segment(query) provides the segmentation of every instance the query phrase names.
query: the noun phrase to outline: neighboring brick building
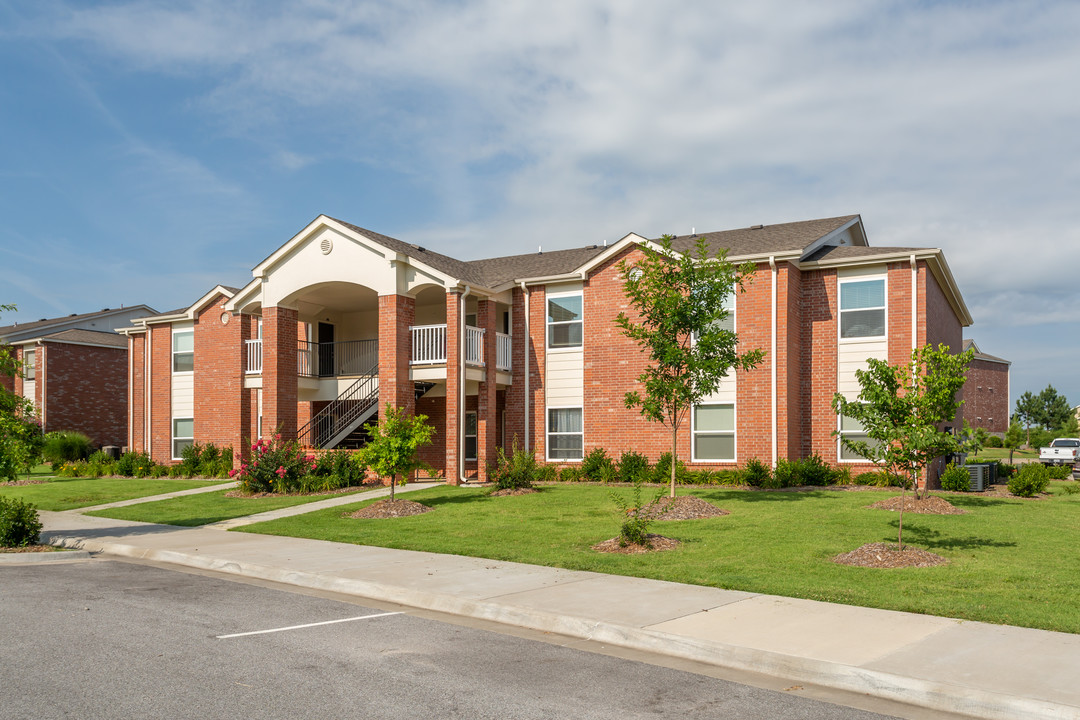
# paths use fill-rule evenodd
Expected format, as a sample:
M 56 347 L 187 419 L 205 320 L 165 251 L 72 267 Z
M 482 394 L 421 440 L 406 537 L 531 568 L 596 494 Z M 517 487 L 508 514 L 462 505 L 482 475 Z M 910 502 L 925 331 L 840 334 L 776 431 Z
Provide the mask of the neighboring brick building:
M 450 481 L 485 475 L 498 446 L 522 445 L 550 462 L 573 463 L 597 446 L 616 456 L 632 448 L 655 459 L 670 446 L 668 431 L 624 407 L 622 398 L 643 368 L 646 356 L 613 325 L 617 313 L 628 308 L 619 261 L 632 263 L 648 240 L 631 233 L 614 244 L 464 262 L 321 215 L 252 270 L 254 279 L 241 290 L 219 286 L 182 311 L 140 319 L 129 330 L 132 379 L 130 444 L 168 462 L 191 440 L 245 447 L 249 439 L 275 432 L 312 446 L 331 447 L 390 403 L 429 416 L 439 435 L 424 457 Z M 766 462 L 817 455 L 860 472 L 866 461 L 846 456 L 833 432 L 859 433 L 831 411 L 833 393 L 858 394 L 855 372 L 870 356 L 904 363 L 915 346 L 941 342 L 959 350 L 962 328 L 972 320 L 940 249 L 869 247 L 859 215 L 703 234 L 714 250 L 726 247 L 733 262 L 753 262 L 758 269 L 746 293 L 734 298 L 731 321 L 744 347 L 766 350 L 760 367 L 725 379 L 716 393 L 696 408 L 680 435 L 680 455 L 693 467 L 733 467 L 755 457 Z M 698 237 L 676 237 L 675 250 L 687 251 Z
M 115 332 L 116 328 L 129 326 L 133 319 L 155 311 L 145 304 L 132 307 L 102 311 L 0 327 L 0 341 L 12 346 L 18 359 L 26 364 L 21 377 L 3 379 L 5 387 L 33 402 L 45 432 L 68 430 L 83 432 L 96 446 L 112 445 L 121 446 L 126 443 L 128 419 L 127 412 L 128 378 L 127 339 Z
M 963 391 L 964 404 L 962 408 L 963 418 L 974 428 L 982 427 L 993 435 L 1003 436 L 1008 429 L 1010 418 L 1010 395 L 1009 374 L 1011 362 L 982 352 L 973 340 L 966 338 L 963 342 L 963 350 L 974 349 L 975 353 L 967 371 L 967 376 Z

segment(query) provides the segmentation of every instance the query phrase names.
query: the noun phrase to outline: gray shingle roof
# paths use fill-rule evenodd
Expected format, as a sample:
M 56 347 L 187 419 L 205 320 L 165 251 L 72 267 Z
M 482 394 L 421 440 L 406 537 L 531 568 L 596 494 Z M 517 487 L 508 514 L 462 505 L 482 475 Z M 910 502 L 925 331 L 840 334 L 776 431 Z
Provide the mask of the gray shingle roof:
M 975 346 L 976 351 L 974 355 L 974 359 L 1009 364 L 1011 365 L 1011 361 L 1006 360 L 1002 358 L 985 353 L 978 349 L 973 339 L 963 339 L 962 351 L 966 351 L 972 347 Z
M 0 338 L 15 332 L 21 333 L 39 328 L 44 330 L 51 326 L 60 325 L 87 320 L 131 308 L 107 308 L 100 311 L 79 314 L 75 313 L 62 317 L 43 319 L 31 322 L 22 322 L 10 325 L 0 326 Z M 136 305 L 130 307 L 140 307 Z
M 42 339 L 74 343 L 105 345 L 121 348 L 127 348 L 128 341 L 126 337 L 117 333 L 78 329 L 71 329 L 43 336 Z
M 925 252 L 927 248 L 848 246 L 824 246 L 816 251 L 810 256 L 806 258 L 807 261 L 816 262 L 826 259 L 833 260 L 871 257 Z
M 750 256 L 801 251 L 815 241 L 843 226 L 858 216 L 850 215 L 838 217 L 751 227 L 733 230 L 676 236 L 672 244 L 673 248 L 681 253 L 692 249 L 698 238 L 703 237 L 714 252 L 721 248 L 727 248 L 729 256 Z

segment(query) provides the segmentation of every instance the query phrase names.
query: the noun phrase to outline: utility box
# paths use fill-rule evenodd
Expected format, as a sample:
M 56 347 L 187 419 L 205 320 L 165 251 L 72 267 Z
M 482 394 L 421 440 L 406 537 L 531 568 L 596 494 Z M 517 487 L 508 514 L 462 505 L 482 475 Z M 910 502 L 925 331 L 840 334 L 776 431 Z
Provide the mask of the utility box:
M 970 474 L 970 490 L 974 492 L 983 492 L 989 484 L 992 472 L 990 464 L 971 464 L 966 466 Z

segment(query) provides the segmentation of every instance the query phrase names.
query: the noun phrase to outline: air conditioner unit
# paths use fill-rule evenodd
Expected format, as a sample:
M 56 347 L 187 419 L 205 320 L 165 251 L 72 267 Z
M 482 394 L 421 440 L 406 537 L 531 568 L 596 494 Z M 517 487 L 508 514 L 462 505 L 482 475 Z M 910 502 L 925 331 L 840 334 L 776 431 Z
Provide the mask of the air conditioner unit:
M 986 464 L 974 464 L 966 466 L 970 474 L 970 490 L 974 492 L 981 492 L 985 490 L 989 480 L 989 476 L 990 466 Z

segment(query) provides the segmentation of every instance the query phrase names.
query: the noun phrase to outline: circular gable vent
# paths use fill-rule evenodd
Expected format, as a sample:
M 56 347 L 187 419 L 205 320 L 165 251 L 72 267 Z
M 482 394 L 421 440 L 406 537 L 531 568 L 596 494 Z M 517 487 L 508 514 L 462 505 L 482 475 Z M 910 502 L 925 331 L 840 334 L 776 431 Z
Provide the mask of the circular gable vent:
M 333 248 L 332 240 L 328 237 L 324 237 L 321 242 L 320 246 L 322 254 L 326 255 L 330 254 Z

